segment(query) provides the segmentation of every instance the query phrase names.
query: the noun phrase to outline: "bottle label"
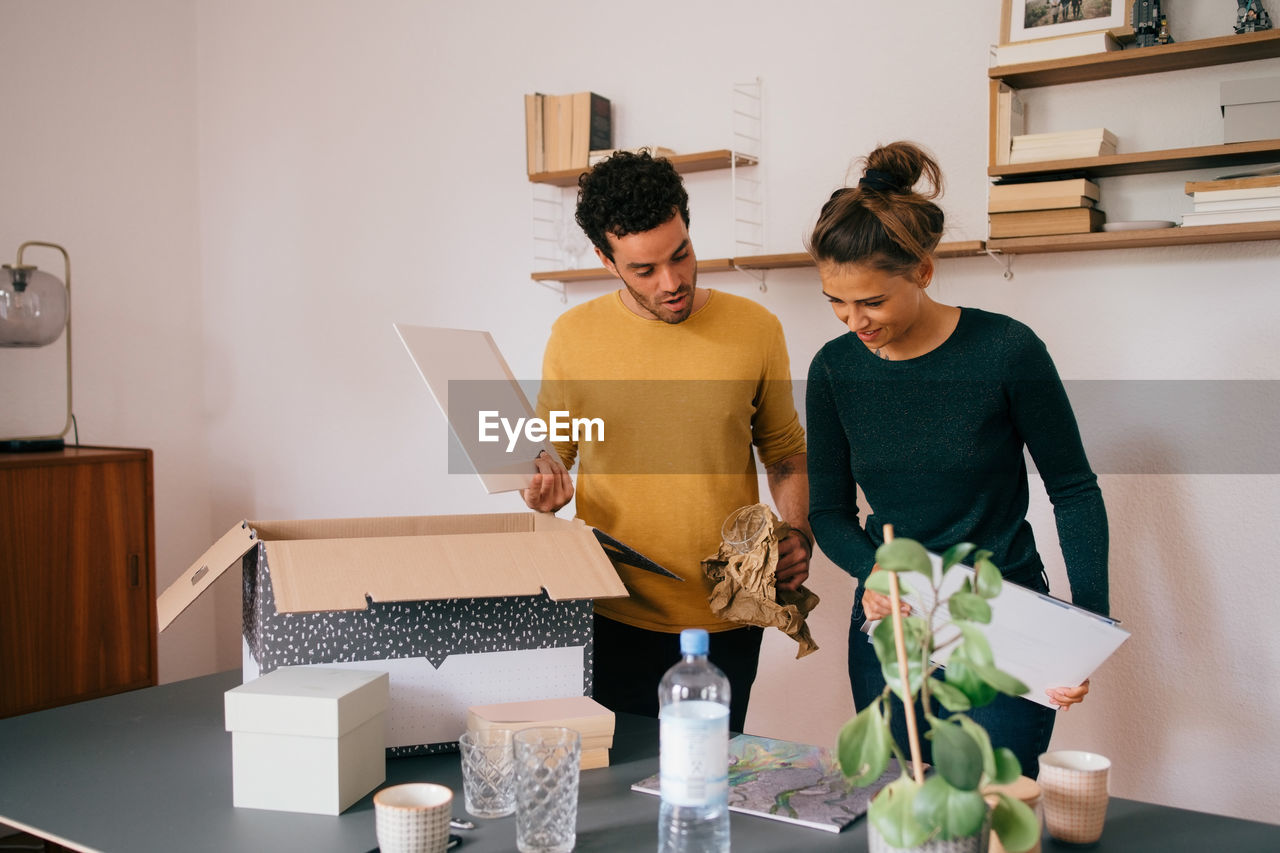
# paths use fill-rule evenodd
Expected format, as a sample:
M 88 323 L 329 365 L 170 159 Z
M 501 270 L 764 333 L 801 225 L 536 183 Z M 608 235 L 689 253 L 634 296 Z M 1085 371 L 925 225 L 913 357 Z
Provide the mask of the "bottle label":
M 663 800 L 678 806 L 706 806 L 724 802 L 727 795 L 728 759 L 728 708 L 720 703 L 703 700 L 688 700 L 663 707 L 660 713 L 660 792 Z

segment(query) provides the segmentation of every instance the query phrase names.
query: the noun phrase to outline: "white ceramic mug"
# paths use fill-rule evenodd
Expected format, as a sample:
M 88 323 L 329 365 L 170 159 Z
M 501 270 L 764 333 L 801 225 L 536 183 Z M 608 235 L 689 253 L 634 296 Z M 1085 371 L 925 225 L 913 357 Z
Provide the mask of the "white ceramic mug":
M 374 795 L 376 833 L 381 853 L 445 853 L 448 844 L 453 792 L 449 787 L 433 783 L 407 783 L 382 789 Z
M 1098 841 L 1102 833 L 1108 804 L 1108 775 L 1111 761 L 1100 754 L 1082 751 L 1055 751 L 1040 755 L 1038 782 L 1041 788 L 1045 822 L 1050 835 L 1057 840 L 1074 844 L 1090 844 Z

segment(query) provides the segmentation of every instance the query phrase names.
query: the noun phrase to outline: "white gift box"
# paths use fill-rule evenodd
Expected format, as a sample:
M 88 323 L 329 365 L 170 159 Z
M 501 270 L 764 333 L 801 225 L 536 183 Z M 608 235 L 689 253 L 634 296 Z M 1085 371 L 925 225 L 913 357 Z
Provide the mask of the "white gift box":
M 281 667 L 225 693 L 225 724 L 232 734 L 234 806 L 336 816 L 385 781 L 385 723 L 390 683 L 386 672 L 316 666 Z

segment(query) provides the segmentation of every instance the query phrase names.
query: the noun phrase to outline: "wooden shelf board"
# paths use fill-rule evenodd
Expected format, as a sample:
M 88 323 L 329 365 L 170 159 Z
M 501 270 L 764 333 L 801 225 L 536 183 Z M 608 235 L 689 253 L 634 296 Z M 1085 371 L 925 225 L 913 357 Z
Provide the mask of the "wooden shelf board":
M 1090 158 L 999 165 L 990 167 L 987 174 L 992 177 L 1013 177 L 1068 172 L 1085 172 L 1091 177 L 1107 177 L 1233 166 L 1252 165 L 1280 161 L 1280 138 L 1238 143 L 1109 155 Z
M 728 149 L 720 149 L 709 151 L 674 155 L 668 158 L 680 174 L 719 169 L 730 168 L 731 162 L 738 167 L 755 166 L 758 162 L 757 158 L 738 153 L 734 162 L 734 152 Z M 577 185 L 579 177 L 587 169 L 570 169 L 532 174 L 528 176 L 530 183 L 545 183 L 565 187 Z
M 743 269 L 759 270 L 814 267 L 813 260 L 807 252 L 768 254 L 699 260 L 697 267 L 699 273 L 712 273 Z M 596 268 L 537 272 L 530 275 L 534 281 L 558 281 L 566 283 L 609 279 L 613 276 L 603 267 Z M 986 243 L 981 240 L 941 242 L 934 254 L 939 258 L 971 257 L 985 254 Z
M 1015 89 L 1021 89 L 1132 76 L 1271 58 L 1280 56 L 1280 30 L 1267 30 L 1143 48 L 1130 47 L 1122 51 L 1107 52 L 1063 59 L 994 67 L 989 69 L 989 78 L 1001 80 Z
M 1173 246 L 1280 239 L 1280 221 L 1272 221 L 1117 232 L 1095 232 L 1086 234 L 993 239 L 987 240 L 987 247 L 993 251 L 1011 254 L 1023 254 Z
M 535 281 L 557 281 L 565 283 L 614 279 L 613 274 L 603 266 L 591 268 L 535 272 L 531 274 L 531 279 Z M 729 258 L 714 258 L 697 261 L 697 271 L 701 273 L 712 273 L 728 271 L 735 269 L 733 259 Z

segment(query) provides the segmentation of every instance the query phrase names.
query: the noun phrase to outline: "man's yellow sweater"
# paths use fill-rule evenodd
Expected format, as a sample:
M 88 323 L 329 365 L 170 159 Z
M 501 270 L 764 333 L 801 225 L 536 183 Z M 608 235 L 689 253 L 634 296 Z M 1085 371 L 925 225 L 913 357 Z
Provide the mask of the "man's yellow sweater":
M 569 411 L 571 418 L 598 418 L 604 421 L 604 439 L 555 443 L 566 468 L 578 463 L 575 482 L 577 515 L 589 524 L 609 533 L 685 579 L 684 583 L 621 564 L 618 569 L 631 597 L 596 601 L 597 613 L 619 622 L 652 630 L 673 632 L 694 626 L 716 631 L 739 627 L 714 617 L 706 602 L 711 587 L 702 574 L 699 561 L 717 551 L 722 521 L 733 509 L 758 502 L 758 476 L 751 451 L 754 444 L 764 467 L 805 450 L 804 434 L 793 403 L 788 356 L 780 323 L 770 312 L 751 300 L 711 290 L 707 303 L 679 325 L 643 318 L 626 308 L 617 291 L 569 310 L 556 321 L 545 354 L 537 414 L 545 420 L 551 411 Z

